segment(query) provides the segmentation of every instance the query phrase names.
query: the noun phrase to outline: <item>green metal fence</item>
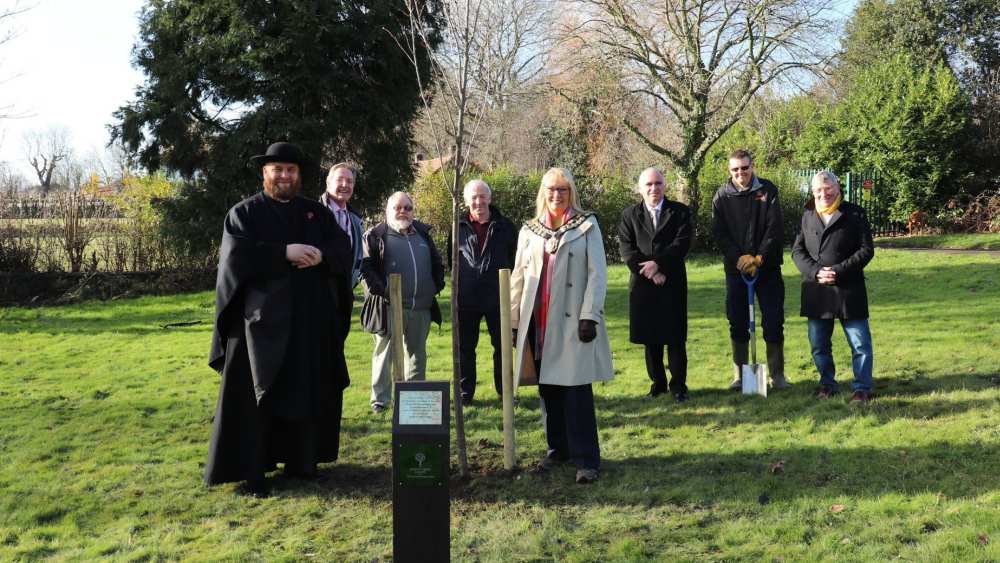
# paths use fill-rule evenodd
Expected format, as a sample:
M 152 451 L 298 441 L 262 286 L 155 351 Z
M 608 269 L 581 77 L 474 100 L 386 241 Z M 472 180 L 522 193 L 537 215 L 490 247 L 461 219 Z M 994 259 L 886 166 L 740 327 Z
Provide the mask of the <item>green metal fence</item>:
M 873 236 L 892 236 L 906 233 L 905 225 L 889 220 L 889 199 L 885 193 L 880 174 L 871 170 L 865 171 L 839 173 L 835 172 L 840 180 L 845 200 L 860 206 L 865 210 L 873 231 Z M 799 181 L 799 186 L 804 199 L 809 197 L 810 182 L 812 178 L 819 170 L 815 169 L 795 170 L 794 175 Z

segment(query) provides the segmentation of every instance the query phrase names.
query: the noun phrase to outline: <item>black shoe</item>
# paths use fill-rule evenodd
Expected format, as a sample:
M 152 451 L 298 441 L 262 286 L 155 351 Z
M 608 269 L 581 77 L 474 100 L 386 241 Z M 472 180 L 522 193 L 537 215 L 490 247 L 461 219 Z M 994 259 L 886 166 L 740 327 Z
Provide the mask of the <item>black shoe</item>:
M 676 402 L 681 403 L 686 402 L 689 398 L 686 391 L 680 391 L 682 392 L 677 392 L 673 394 L 673 396 Z
M 256 498 L 266 498 L 270 496 L 270 487 L 266 480 L 257 480 L 247 481 L 237 488 L 237 493 L 241 495 Z
M 286 465 L 282 473 L 282 478 L 293 480 L 303 480 L 307 481 L 316 480 L 318 477 L 318 473 L 315 467 L 311 469 L 290 468 Z
M 651 386 L 647 396 L 652 397 L 656 397 L 662 394 L 666 394 L 668 390 L 665 386 L 654 383 Z

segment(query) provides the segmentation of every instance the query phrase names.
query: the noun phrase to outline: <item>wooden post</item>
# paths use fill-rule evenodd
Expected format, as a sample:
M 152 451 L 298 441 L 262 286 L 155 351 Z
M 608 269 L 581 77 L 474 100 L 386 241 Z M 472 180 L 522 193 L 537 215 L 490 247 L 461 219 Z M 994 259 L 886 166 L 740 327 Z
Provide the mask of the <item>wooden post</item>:
M 504 459 L 504 469 L 509 470 L 513 469 L 515 462 L 514 415 L 513 356 L 511 337 L 512 333 L 511 320 L 511 303 L 510 278 L 511 270 L 502 268 L 499 272 L 500 331 L 500 337 L 502 368 L 502 399 L 503 421 Z
M 389 274 L 389 299 L 391 320 L 390 325 L 391 367 L 393 381 L 404 381 L 405 364 L 403 342 L 403 321 L 401 287 L 401 275 L 397 273 Z

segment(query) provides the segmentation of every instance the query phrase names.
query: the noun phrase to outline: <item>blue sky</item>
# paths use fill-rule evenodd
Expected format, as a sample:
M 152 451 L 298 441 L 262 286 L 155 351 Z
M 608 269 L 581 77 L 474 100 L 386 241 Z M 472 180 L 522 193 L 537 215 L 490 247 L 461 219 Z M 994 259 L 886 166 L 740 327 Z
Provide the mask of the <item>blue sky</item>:
M 0 107 L 14 106 L 7 111 L 24 115 L 20 118 L 0 120 L 0 160 L 34 180 L 33 174 L 24 159 L 23 136 L 26 131 L 42 131 L 52 127 L 67 128 L 77 156 L 85 158 L 94 151 L 102 151 L 109 140 L 106 127 L 112 120 L 112 112 L 133 98 L 135 87 L 142 83 L 142 75 L 131 67 L 131 51 L 138 34 L 138 15 L 145 1 L 138 0 L 0 0 L 0 7 L 18 4 L 35 6 L 12 22 L 20 35 L 0 48 Z M 838 12 L 848 16 L 857 0 L 836 0 Z
M 11 22 L 20 35 L 0 48 L 0 106 L 14 106 L 7 111 L 25 115 L 16 119 L 6 119 L 0 122 L 0 159 L 21 171 L 26 170 L 21 139 L 25 131 L 46 129 L 53 125 L 68 128 L 77 155 L 85 157 L 90 150 L 102 150 L 108 139 L 105 125 L 112 120 L 111 113 L 130 98 L 143 77 L 130 64 L 131 51 L 138 34 L 138 15 L 144 0 L 21 0 L 20 5 L 35 5 Z M 2 7 L 15 4 L 14 0 L 0 0 Z

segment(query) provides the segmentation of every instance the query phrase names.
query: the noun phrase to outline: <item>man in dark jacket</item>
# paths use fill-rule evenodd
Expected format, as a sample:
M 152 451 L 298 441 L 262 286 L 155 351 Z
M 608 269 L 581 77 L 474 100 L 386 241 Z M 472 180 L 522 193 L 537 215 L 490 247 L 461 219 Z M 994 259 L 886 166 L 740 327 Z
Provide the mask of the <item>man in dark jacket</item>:
M 866 403 L 871 397 L 873 358 L 866 287 L 863 269 L 875 255 L 870 226 L 860 206 L 843 201 L 839 181 L 831 172 L 821 171 L 812 178 L 812 198 L 807 204 L 801 220 L 801 230 L 793 245 L 792 258 L 802 275 L 801 302 L 801 315 L 808 318 L 808 332 L 813 359 L 821 377 L 818 398 L 827 399 L 837 392 L 836 371 L 831 349 L 831 338 L 835 319 L 839 319 L 851 349 L 854 378 L 852 403 Z
M 316 463 L 337 460 L 343 389 L 349 384 L 342 339 L 350 319 L 350 308 L 337 308 L 338 303 L 350 303 L 350 296 L 333 294 L 349 287 L 350 244 L 322 204 L 299 197 L 299 168 L 304 159 L 297 145 L 277 142 L 251 161 L 262 169 L 264 191 L 237 203 L 226 216 L 220 251 L 216 303 L 216 318 L 209 363 L 222 377 L 204 477 L 207 484 L 246 480 L 246 491 L 257 496 L 268 493 L 264 472 L 283 461 L 286 476 L 308 478 L 316 476 Z
M 741 389 L 740 365 L 748 364 L 749 328 L 748 294 L 742 275 L 756 276 L 755 295 L 761 309 L 763 336 L 766 344 L 768 369 L 774 389 L 789 387 L 784 375 L 783 340 L 784 304 L 784 287 L 781 274 L 783 227 L 777 188 L 770 181 L 755 176 L 750 152 L 741 149 L 733 152 L 728 159 L 729 181 L 718 189 L 713 199 L 713 232 L 718 245 L 723 254 L 726 279 L 726 309 L 729 322 L 734 368 L 734 378 L 730 385 L 731 389 Z
M 326 182 L 326 189 L 318 200 L 333 213 L 339 228 L 347 235 L 351 245 L 352 257 L 351 288 L 355 287 L 360 279 L 360 266 L 362 258 L 362 244 L 361 240 L 363 232 L 361 217 L 349 204 L 355 188 L 358 170 L 348 163 L 342 162 L 334 165 L 330 168 Z
M 687 401 L 686 375 L 687 371 L 686 338 L 687 334 L 687 283 L 685 261 L 691 242 L 691 212 L 684 204 L 666 200 L 664 196 L 664 176 L 657 168 L 648 168 L 640 174 L 637 189 L 644 201 L 625 209 L 618 228 L 620 252 L 623 260 L 631 272 L 629 302 L 630 342 L 644 345 L 647 374 L 652 383 L 648 396 L 655 397 L 669 390 L 662 356 L 666 346 L 671 376 L 669 388 L 677 402 Z
M 464 186 L 463 197 L 470 214 L 459 221 L 459 263 L 458 316 L 460 335 L 461 373 L 461 399 L 466 406 L 473 401 L 477 380 L 476 355 L 481 321 L 485 318 L 493 350 L 493 382 L 498 396 L 502 395 L 502 381 L 498 273 L 500 269 L 513 269 L 517 234 L 512 223 L 491 205 L 491 189 L 482 179 L 474 179 Z M 449 266 L 452 267 L 451 238 L 449 234 Z
M 404 376 L 406 380 L 424 380 L 426 370 L 426 341 L 432 321 L 440 325 L 441 313 L 435 297 L 444 287 L 444 270 L 442 260 L 429 233 L 430 226 L 414 220 L 415 207 L 411 196 L 403 191 L 390 195 L 386 208 L 386 220 L 366 232 L 363 237 L 364 256 L 361 267 L 361 277 L 366 293 L 388 299 L 388 275 L 398 273 L 401 277 L 403 319 L 402 334 L 405 359 Z M 373 413 L 377 414 L 386 410 L 390 402 L 392 388 L 390 376 L 390 334 L 398 328 L 390 325 L 387 332 L 374 334 L 374 348 L 372 356 L 372 389 L 370 402 Z

